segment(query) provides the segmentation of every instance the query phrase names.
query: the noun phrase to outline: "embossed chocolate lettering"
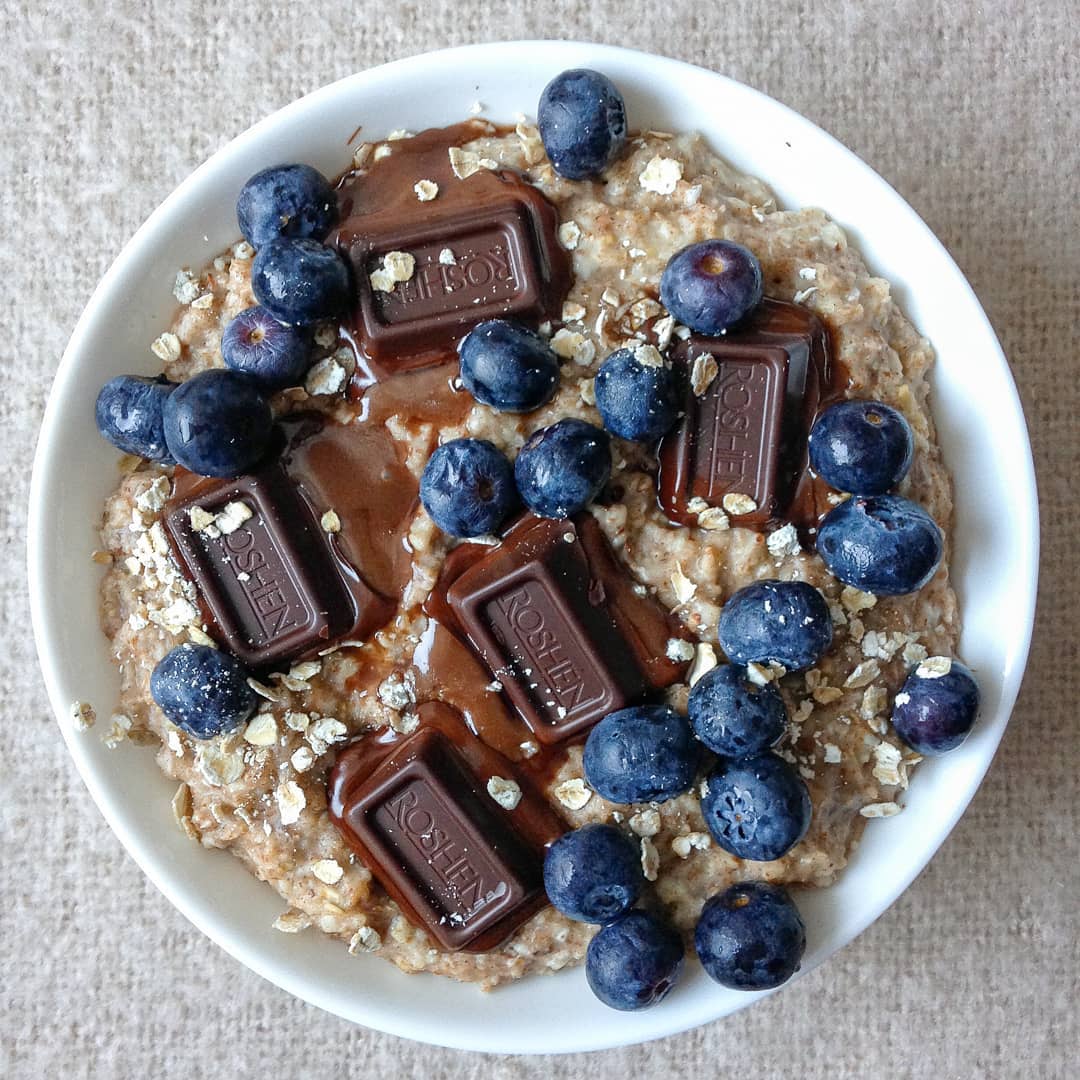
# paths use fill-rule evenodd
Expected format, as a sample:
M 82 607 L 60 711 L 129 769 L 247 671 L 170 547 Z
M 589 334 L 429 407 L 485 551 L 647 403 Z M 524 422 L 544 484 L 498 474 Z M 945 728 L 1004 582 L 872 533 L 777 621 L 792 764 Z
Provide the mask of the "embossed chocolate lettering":
M 492 620 L 493 628 L 506 639 L 508 630 L 524 655 L 518 658 L 519 666 L 531 666 L 536 669 L 531 677 L 538 685 L 541 701 L 547 709 L 563 708 L 563 716 L 583 703 L 588 688 L 582 664 L 569 654 L 562 640 L 573 641 L 572 631 L 566 625 L 557 608 L 538 582 L 525 582 L 510 592 L 497 597 L 489 610 L 496 609 L 504 618 Z M 550 689 L 558 699 L 558 705 L 553 704 L 543 691 Z M 513 642 L 508 642 L 513 652 Z

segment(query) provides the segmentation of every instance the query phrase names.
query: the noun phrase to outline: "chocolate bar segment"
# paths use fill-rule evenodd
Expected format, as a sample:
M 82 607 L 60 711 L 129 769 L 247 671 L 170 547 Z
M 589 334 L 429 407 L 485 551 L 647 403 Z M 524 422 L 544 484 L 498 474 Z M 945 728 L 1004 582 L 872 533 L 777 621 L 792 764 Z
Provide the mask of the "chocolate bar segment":
M 514 778 L 510 764 L 466 732 L 454 710 L 435 702 L 420 707 L 421 729 L 393 744 L 381 761 L 365 739 L 341 754 L 329 779 L 328 805 L 335 825 L 406 915 L 446 950 L 484 951 L 496 946 L 546 902 L 542 880 L 543 847 L 565 828 L 524 781 L 521 801 L 510 811 L 496 803 L 486 788 L 491 777 Z
M 221 481 L 184 477 L 163 521 L 180 567 L 196 585 L 205 613 L 232 652 L 252 668 L 261 668 L 309 654 L 360 625 L 385 618 L 386 603 L 353 575 L 347 581 L 312 512 L 282 467 L 275 463 L 253 474 Z
M 556 743 L 586 730 L 604 716 L 678 679 L 684 667 L 666 658 L 668 639 L 686 635 L 679 624 L 650 599 L 637 594 L 624 568 L 618 563 L 595 519 L 585 513 L 569 521 L 554 521 L 527 515 L 509 531 L 500 544 L 445 587 L 446 601 L 460 629 L 490 669 L 535 737 L 543 743 Z
M 695 362 L 711 356 L 718 367 L 716 375 L 700 397 L 688 386 L 683 420 L 664 440 L 660 449 L 659 498 L 670 519 L 691 525 L 697 521 L 697 506 L 721 507 L 726 495 L 745 495 L 754 501 L 755 510 L 732 517 L 737 525 L 761 529 L 790 510 L 806 469 L 806 440 L 822 396 L 829 389 L 830 367 L 825 326 L 811 313 L 798 305 L 766 299 L 746 321 L 719 338 L 693 335 L 675 348 L 674 356 L 692 373 Z
M 519 174 L 464 148 L 478 138 L 494 135 L 497 129 L 485 122 L 472 121 L 447 129 L 436 129 L 393 141 L 389 152 L 345 176 L 337 195 L 346 217 L 327 241 L 352 262 L 357 302 L 351 327 L 359 365 L 350 392 L 401 370 L 453 361 L 457 343 L 477 322 L 496 317 L 512 317 L 531 323 L 557 318 L 572 281 L 570 257 L 558 241 L 559 215 L 553 204 Z M 371 278 L 392 251 L 412 256 L 413 270 L 407 281 L 376 280 L 392 289 L 374 288 Z M 434 196 L 419 202 L 416 187 L 425 183 Z
M 545 221 L 550 208 L 518 196 L 505 197 L 490 203 L 464 203 L 449 211 L 417 213 L 408 220 L 355 220 L 357 234 L 349 250 L 355 273 L 358 303 L 355 327 L 366 355 L 382 362 L 455 344 L 474 324 L 486 319 L 511 316 L 539 321 L 553 309 L 560 287 L 554 263 L 563 256 L 551 248 L 551 223 Z M 370 275 L 380 267 L 387 252 L 406 252 L 416 260 L 410 280 L 396 283 L 391 291 L 373 289 Z

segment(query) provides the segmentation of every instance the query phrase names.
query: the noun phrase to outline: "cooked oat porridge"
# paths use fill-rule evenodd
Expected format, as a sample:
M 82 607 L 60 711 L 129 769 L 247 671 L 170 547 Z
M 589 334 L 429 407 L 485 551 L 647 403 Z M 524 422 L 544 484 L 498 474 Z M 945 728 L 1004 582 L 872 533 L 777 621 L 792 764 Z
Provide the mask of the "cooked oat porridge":
M 497 871 L 512 888 L 531 881 L 532 899 L 478 942 L 433 932 L 411 895 L 426 882 L 380 865 L 327 795 L 332 770 L 352 753 L 364 777 L 383 767 L 387 753 L 456 722 L 473 747 L 453 768 L 482 774 L 474 827 L 522 833 L 491 850 L 535 846 L 592 822 L 614 826 L 632 848 L 644 880 L 641 903 L 691 941 L 705 901 L 740 881 L 826 888 L 840 874 L 869 820 L 902 812 L 911 771 L 922 758 L 889 722 L 910 672 L 949 666 L 961 628 L 945 555 L 924 586 L 895 596 L 843 584 L 814 548 L 820 521 L 853 497 L 826 484 L 801 461 L 796 493 L 774 507 L 741 489 L 712 500 L 691 485 L 672 504 L 657 487 L 696 459 L 667 433 L 658 458 L 655 440 L 610 439 L 610 474 L 586 508 L 568 517 L 528 513 L 477 536 L 453 536 L 439 527 L 420 499 L 420 482 L 437 448 L 461 439 L 484 440 L 513 463 L 533 433 L 571 419 L 604 428 L 594 378 L 611 354 L 628 349 L 628 363 L 682 369 L 687 394 L 678 424 L 697 414 L 728 363 L 661 302 L 661 279 L 676 253 L 710 240 L 731 241 L 757 256 L 765 298 L 827 349 L 814 404 L 867 399 L 896 409 L 913 436 L 911 464 L 895 491 L 923 508 L 949 537 L 952 495 L 928 406 L 933 352 L 837 225 L 820 209 L 781 210 L 764 182 L 735 171 L 695 133 L 633 133 L 599 179 L 570 179 L 555 171 L 537 127 L 523 120 L 510 130 L 476 119 L 446 130 L 361 145 L 336 191 L 341 215 L 326 243 L 349 256 L 362 310 L 312 322 L 304 376 L 270 395 L 278 473 L 212 479 L 129 455 L 103 513 L 102 621 L 122 677 L 121 697 L 105 738 L 155 744 L 159 768 L 176 781 L 175 820 L 193 842 L 230 851 L 283 898 L 280 932 L 321 931 L 410 972 L 432 972 L 486 987 L 582 963 L 596 926 L 546 903 L 536 866 Z M 739 858 L 702 811 L 717 756 L 703 749 L 688 782 L 644 802 L 607 799 L 590 780 L 585 739 L 607 712 L 648 702 L 686 717 L 690 688 L 726 662 L 719 635 L 726 602 L 742 588 L 762 581 L 807 582 L 824 598 L 832 643 L 806 666 L 746 659 L 746 685 L 778 693 L 785 710 L 781 737 L 768 751 L 807 789 L 812 812 L 805 834 L 773 859 Z M 632 680 L 602 641 L 573 640 L 582 681 L 557 686 L 556 668 L 537 661 L 555 689 L 549 701 L 497 626 L 481 633 L 483 590 L 498 587 L 526 532 L 543 573 L 554 573 L 560 545 L 583 552 L 617 627 L 633 624 L 657 654 L 642 659 Z M 520 286 L 510 263 L 478 265 L 481 233 L 496 228 L 510 249 L 524 236 L 549 264 L 521 320 L 558 359 L 557 383 L 531 411 L 499 411 L 465 388 L 456 350 L 472 323 L 458 311 L 449 327 L 439 289 Z M 222 367 L 222 334 L 253 305 L 253 245 L 244 240 L 203 267 L 185 268 L 176 277 L 177 316 L 150 346 L 173 384 Z M 151 693 L 151 674 L 168 653 L 184 643 L 216 647 L 241 658 L 258 701 L 228 730 L 203 738 L 167 718 Z M 285 566 L 297 602 L 311 600 L 311 634 L 276 637 L 290 600 L 278 580 L 260 580 L 262 529 L 300 562 L 318 548 L 319 570 Z M 242 595 L 277 648 L 241 641 L 219 614 Z M 589 677 L 623 696 L 570 723 Z M 367 219 L 385 224 L 386 244 L 363 247 Z M 558 618 L 589 621 L 572 595 Z M 223 553 L 234 575 L 224 584 L 213 552 Z M 427 749 L 405 759 L 439 772 Z M 714 339 L 739 352 L 738 329 Z M 516 819 L 531 806 L 532 832 Z M 299 516 L 313 523 L 298 540 Z

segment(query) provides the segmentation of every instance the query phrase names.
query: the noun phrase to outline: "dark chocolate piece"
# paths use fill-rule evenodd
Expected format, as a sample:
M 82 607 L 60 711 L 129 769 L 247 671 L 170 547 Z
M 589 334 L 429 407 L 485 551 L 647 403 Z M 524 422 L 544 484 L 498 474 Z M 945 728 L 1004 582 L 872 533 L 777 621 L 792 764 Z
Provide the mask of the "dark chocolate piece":
M 516 776 L 510 763 L 468 733 L 455 712 L 440 703 L 428 703 L 420 708 L 421 729 L 382 748 L 371 736 L 342 752 L 329 778 L 328 805 L 335 825 L 406 915 L 447 950 L 485 951 L 497 945 L 546 902 L 542 879 L 543 850 L 565 827 L 520 776 L 521 800 L 511 811 L 498 805 L 486 789 L 492 776 L 511 781 Z
M 486 319 L 511 316 L 540 321 L 552 307 L 555 286 L 548 228 L 541 221 L 538 205 L 512 195 L 490 203 L 460 205 L 451 212 L 419 211 L 408 220 L 370 222 L 372 232 L 365 232 L 363 218 L 354 223 L 357 234 L 348 252 L 354 266 L 358 300 L 356 327 L 366 354 L 380 362 L 453 344 L 475 324 Z M 394 251 L 407 252 L 416 260 L 410 280 L 396 283 L 390 292 L 372 289 L 370 275 L 380 267 L 385 254 Z
M 565 522 L 526 516 L 507 533 L 501 544 L 446 586 L 446 601 L 462 631 L 490 669 L 538 740 L 551 744 L 585 731 L 602 717 L 676 681 L 685 667 L 666 658 L 668 639 L 686 635 L 679 624 L 648 597 L 635 593 L 632 581 L 614 555 L 596 521 L 586 513 Z
M 353 574 L 347 575 L 332 551 L 312 511 L 282 467 L 275 463 L 252 474 L 229 480 L 205 480 L 185 476 L 164 517 L 165 529 L 182 570 L 195 584 L 207 615 L 231 651 L 252 668 L 263 668 L 312 653 L 352 631 L 364 635 L 388 617 L 387 603 Z M 221 513 L 229 503 L 241 503 L 251 514 L 227 533 L 215 525 L 194 529 L 190 513 L 196 507 L 212 517 Z
M 789 511 L 807 465 L 806 440 L 822 396 L 829 388 L 828 338 L 822 322 L 800 305 L 766 299 L 743 323 L 721 337 L 692 336 L 677 346 L 673 354 L 691 373 L 696 358 L 711 355 L 717 363 L 717 375 L 699 398 L 688 385 L 684 419 L 663 441 L 660 450 L 659 499 L 670 519 L 692 525 L 698 518 L 689 506 L 698 497 L 710 506 L 720 507 L 726 494 L 743 494 L 754 500 L 757 510 L 733 517 L 736 524 L 761 529 Z

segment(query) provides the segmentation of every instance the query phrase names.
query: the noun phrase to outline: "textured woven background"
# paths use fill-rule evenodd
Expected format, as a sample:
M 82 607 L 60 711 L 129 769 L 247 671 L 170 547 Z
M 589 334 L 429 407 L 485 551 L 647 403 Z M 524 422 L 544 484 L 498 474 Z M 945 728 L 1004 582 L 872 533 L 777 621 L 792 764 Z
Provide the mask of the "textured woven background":
M 1077 442 L 1080 302 L 1080 143 L 1076 59 L 1080 38 L 1075 3 L 1029 0 L 973 5 L 957 0 L 772 0 L 664 0 L 663 5 L 594 0 L 528 5 L 516 0 L 229 3 L 26 3 L 0 1 L 0 280 L 6 281 L 0 354 L 5 387 L 0 398 L 0 621 L 7 631 L 0 667 L 6 703 L 0 731 L 0 1072 L 7 1077 L 488 1076 L 623 1079 L 629 1076 L 1065 1077 L 1077 1072 L 1078 747 Z M 470 41 L 546 36 L 591 39 L 658 51 L 726 72 L 784 101 L 836 135 L 895 185 L 950 248 L 981 298 L 1013 364 L 1031 427 L 1042 492 L 1045 555 L 1036 642 L 1021 702 L 992 770 L 963 821 L 921 878 L 879 922 L 833 961 L 778 996 L 724 1022 L 638 1049 L 555 1059 L 494 1058 L 436 1050 L 356 1028 L 295 1001 L 235 963 L 177 915 L 127 858 L 92 804 L 52 723 L 26 628 L 24 517 L 33 442 L 50 381 L 69 333 L 96 282 L 135 228 L 189 171 L 254 120 L 333 78 L 407 54 Z M 656 26 L 641 13 L 663 10 Z

